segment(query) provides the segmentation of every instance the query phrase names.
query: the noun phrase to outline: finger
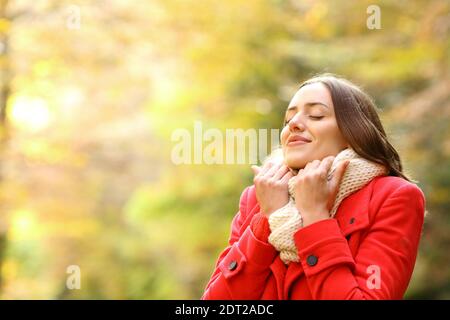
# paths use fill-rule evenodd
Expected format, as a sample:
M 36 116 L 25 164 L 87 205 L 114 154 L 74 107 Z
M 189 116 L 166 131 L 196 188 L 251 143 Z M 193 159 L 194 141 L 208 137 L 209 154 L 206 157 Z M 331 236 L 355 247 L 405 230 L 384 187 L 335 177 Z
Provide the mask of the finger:
M 276 163 L 272 161 L 268 161 L 270 162 L 266 162 L 262 167 L 259 173 L 260 176 L 263 176 L 267 171 L 268 170 Z
M 252 165 L 251 168 L 252 169 L 255 176 L 257 176 L 260 172 L 262 169 L 261 167 L 254 165 Z
M 324 177 L 325 178 L 326 178 L 329 171 L 331 167 L 334 160 L 334 157 L 332 156 L 328 157 L 326 157 L 326 158 L 322 160 L 318 168 L 318 170 L 325 172 Z
M 282 163 L 279 163 L 275 164 L 268 170 L 264 173 L 264 177 L 270 178 L 271 177 L 272 177 L 283 164 Z
M 335 158 L 333 156 L 330 156 L 326 157 L 320 162 L 319 167 L 321 169 L 326 169 L 324 170 L 331 168 L 332 162 L 333 162 Z
M 305 171 L 308 171 L 315 168 L 319 166 L 320 162 L 320 160 L 314 160 L 308 163 L 307 164 L 304 168 Z
M 278 180 L 282 178 L 286 173 L 288 171 L 288 167 L 286 165 L 282 165 L 275 174 L 274 173 L 273 179 Z
M 350 160 L 345 160 L 338 164 L 338 165 L 331 180 L 331 184 L 333 188 L 333 189 L 338 187 L 340 184 L 347 168 L 350 162 Z
M 281 183 L 286 183 L 294 176 L 291 171 L 288 171 L 280 180 Z

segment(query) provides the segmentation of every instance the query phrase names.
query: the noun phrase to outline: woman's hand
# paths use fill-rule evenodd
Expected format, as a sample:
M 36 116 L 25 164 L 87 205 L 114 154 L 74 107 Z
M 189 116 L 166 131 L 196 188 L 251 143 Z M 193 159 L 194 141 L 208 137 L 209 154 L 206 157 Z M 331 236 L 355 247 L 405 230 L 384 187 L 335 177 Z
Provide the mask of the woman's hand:
M 255 175 L 253 181 L 255 185 L 256 196 L 260 206 L 260 212 L 268 218 L 273 212 L 287 204 L 289 200 L 288 185 L 288 181 L 293 175 L 286 165 L 282 163 L 267 162 L 262 168 L 258 166 L 254 165 L 251 167 Z
M 330 218 L 330 212 L 333 206 L 339 187 L 341 181 L 350 160 L 343 161 L 339 163 L 330 180 L 327 180 L 328 171 L 330 170 L 334 157 L 330 156 L 321 160 L 315 160 L 309 163 L 302 169 L 298 173 L 295 184 L 295 198 L 296 206 L 300 213 L 303 219 L 303 227 L 319 221 Z

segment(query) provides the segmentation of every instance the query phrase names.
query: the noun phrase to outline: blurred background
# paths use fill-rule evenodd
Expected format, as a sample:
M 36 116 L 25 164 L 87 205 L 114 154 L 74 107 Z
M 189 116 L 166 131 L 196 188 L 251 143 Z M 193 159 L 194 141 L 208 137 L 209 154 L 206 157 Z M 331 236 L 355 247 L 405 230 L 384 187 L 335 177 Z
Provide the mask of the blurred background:
M 445 0 L 316 1 L 308 0 L 186 1 L 164 0 L 135 1 L 115 0 L 80 1 L 48 0 L 0 0 L 0 299 L 200 299 L 218 256 L 226 246 L 232 217 L 237 213 L 240 194 L 254 179 L 249 164 L 174 164 L 170 156 L 175 143 L 170 139 L 174 130 L 183 128 L 193 133 L 194 121 L 200 121 L 204 128 L 279 129 L 289 101 L 301 81 L 321 72 L 332 72 L 353 80 L 374 97 L 391 140 L 400 153 L 407 173 L 417 180 L 427 199 L 428 214 L 414 274 L 405 298 L 450 299 L 449 249 L 450 245 L 450 60 L 450 2 Z M 368 28 L 368 9 L 373 3 L 380 8 L 380 28 Z M 71 275 L 70 266 L 77 266 L 81 274 L 81 289 L 70 289 L 66 282 Z

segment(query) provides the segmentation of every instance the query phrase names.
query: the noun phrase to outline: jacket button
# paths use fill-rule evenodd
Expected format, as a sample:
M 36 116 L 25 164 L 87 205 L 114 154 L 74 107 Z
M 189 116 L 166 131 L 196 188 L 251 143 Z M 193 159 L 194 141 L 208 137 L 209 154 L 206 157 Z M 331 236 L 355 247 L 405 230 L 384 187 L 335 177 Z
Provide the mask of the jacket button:
M 233 261 L 231 261 L 228 267 L 229 270 L 232 271 L 236 269 L 237 267 L 237 263 L 234 259 Z
M 310 266 L 315 266 L 317 264 L 318 260 L 318 258 L 314 255 L 309 255 L 307 258 L 307 264 Z
M 355 218 L 353 217 L 352 217 L 349 222 L 351 224 L 353 224 L 355 222 Z

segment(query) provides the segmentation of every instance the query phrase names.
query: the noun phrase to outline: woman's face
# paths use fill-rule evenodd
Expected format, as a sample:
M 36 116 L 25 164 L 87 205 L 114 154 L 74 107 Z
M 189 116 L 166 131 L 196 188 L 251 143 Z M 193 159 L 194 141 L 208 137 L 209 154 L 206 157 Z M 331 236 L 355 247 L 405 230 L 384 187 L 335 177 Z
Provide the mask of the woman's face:
M 326 86 L 321 83 L 313 83 L 304 86 L 298 90 L 290 102 L 285 115 L 285 125 L 281 132 L 280 138 L 285 162 L 288 167 L 295 169 L 301 169 L 309 162 L 316 160 L 321 160 L 328 156 L 336 156 L 339 152 L 348 147 L 346 140 L 343 137 L 337 125 L 331 96 Z M 302 137 L 308 141 L 290 141 L 293 137 L 297 138 Z

